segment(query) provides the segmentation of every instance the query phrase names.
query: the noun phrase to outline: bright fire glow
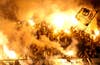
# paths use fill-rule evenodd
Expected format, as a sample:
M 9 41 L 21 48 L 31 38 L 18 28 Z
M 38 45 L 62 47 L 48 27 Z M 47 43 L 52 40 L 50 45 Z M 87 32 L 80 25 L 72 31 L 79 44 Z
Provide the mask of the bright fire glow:
M 33 19 L 29 19 L 31 20 L 28 20 L 28 23 L 30 26 L 34 26 L 35 24 Z
M 66 29 L 63 31 L 68 34 L 72 33 L 69 31 L 71 30 Z
M 69 56 L 75 56 L 75 52 L 72 50 L 70 50 L 66 52 L 66 55 Z
M 4 32 L 0 32 L 0 46 L 3 48 L 0 48 L 0 59 L 6 58 L 6 57 L 11 59 L 15 59 L 17 57 L 15 52 L 11 50 L 9 50 L 7 46 L 8 40 L 8 38 L 2 33 Z M 2 49 L 3 49 L 3 50 L 2 51 Z
M 65 12 L 57 12 L 52 14 L 48 17 L 47 21 L 51 22 L 50 23 L 55 29 L 57 31 L 69 29 L 73 26 L 79 25 L 78 24 L 78 22 L 76 18 L 75 17 L 76 13 L 72 11 L 69 11 Z M 66 32 L 66 31 L 65 30 L 65 32 Z M 68 31 L 67 30 L 67 32 L 68 32 Z
M 69 61 L 66 60 L 68 59 L 53 59 L 54 64 L 52 65 L 84 65 L 82 59 L 81 59 L 75 58 L 77 59 L 71 59 L 70 63 Z
M 71 65 L 71 63 L 68 63 L 66 59 L 52 59 L 54 63 L 54 65 Z
M 95 29 L 94 32 L 95 33 L 90 35 L 92 35 L 94 40 L 96 40 L 96 38 L 100 35 L 100 31 L 97 29 Z
M 16 53 L 14 51 L 10 50 L 9 50 L 7 46 L 4 46 L 4 51 L 7 56 L 11 59 L 16 59 L 17 57 Z
M 8 40 L 6 36 L 1 32 L 0 33 L 0 45 L 3 45 L 8 43 Z
M 95 30 L 95 36 L 98 36 L 100 33 L 100 31 L 99 30 Z
M 62 13 L 56 13 L 51 16 L 52 18 L 52 24 L 61 29 L 63 26 L 66 19 L 66 15 Z

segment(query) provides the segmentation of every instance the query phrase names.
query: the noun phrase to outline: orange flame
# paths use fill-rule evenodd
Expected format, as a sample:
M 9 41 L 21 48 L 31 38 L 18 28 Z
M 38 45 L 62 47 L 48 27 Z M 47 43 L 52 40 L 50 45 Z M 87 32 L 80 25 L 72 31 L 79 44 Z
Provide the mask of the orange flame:
M 62 30 L 65 30 L 66 33 L 66 29 L 70 29 L 73 25 L 74 26 L 78 25 L 78 22 L 76 18 L 75 19 L 76 12 L 72 10 L 68 10 L 70 11 L 62 12 L 55 12 L 48 17 L 47 20 L 50 24 L 50 25 L 54 27 L 55 30 L 53 31 L 56 32 L 54 31 L 58 32 Z M 69 33 L 68 30 L 67 32 Z
M 2 46 L 2 48 L 0 48 L 0 52 L 1 50 L 0 55 L 0 59 L 4 59 L 7 58 L 12 59 L 16 59 L 17 57 L 16 53 L 13 51 L 8 49 L 10 48 L 7 47 L 8 41 L 8 40 L 7 36 L 2 33 L 4 32 L 0 32 L 0 46 Z

